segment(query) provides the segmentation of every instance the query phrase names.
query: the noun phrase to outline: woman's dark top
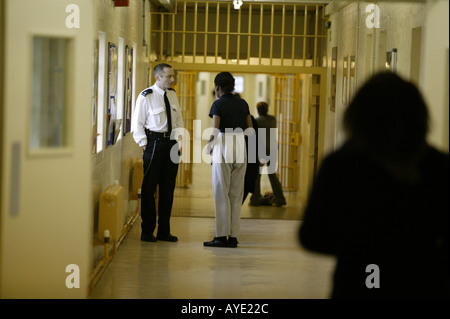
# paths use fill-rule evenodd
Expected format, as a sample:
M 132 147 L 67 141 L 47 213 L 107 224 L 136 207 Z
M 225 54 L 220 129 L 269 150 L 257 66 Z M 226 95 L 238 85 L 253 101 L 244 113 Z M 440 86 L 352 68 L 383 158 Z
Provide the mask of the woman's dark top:
M 224 133 L 226 128 L 230 130 L 233 130 L 240 127 L 244 131 L 247 127 L 247 117 L 250 113 L 249 111 L 249 107 L 246 101 L 242 99 L 231 94 L 223 94 L 219 99 L 213 102 L 209 115 L 212 118 L 214 114 L 220 116 L 220 123 L 219 128 L 220 132 Z

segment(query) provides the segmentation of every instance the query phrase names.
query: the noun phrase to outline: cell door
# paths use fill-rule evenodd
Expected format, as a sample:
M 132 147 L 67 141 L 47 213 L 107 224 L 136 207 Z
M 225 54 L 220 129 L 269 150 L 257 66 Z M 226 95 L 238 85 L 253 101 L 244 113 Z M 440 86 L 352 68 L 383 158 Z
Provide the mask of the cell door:
M 176 93 L 180 103 L 185 128 L 189 134 L 189 141 L 185 141 L 185 145 L 181 151 L 185 152 L 189 151 L 189 160 L 186 162 L 180 162 L 176 183 L 176 186 L 185 187 L 192 183 L 193 148 L 193 122 L 195 115 L 195 110 L 196 100 L 195 102 L 196 92 L 197 72 L 193 71 L 177 71 L 176 78 L 177 83 L 176 86 Z
M 294 74 L 275 75 L 275 115 L 277 119 L 278 137 L 278 176 L 284 190 L 289 191 L 297 191 L 299 178 L 299 161 L 300 129 L 299 94 L 299 78 Z
M 92 90 L 93 18 L 92 0 L 6 0 L 1 3 L 4 17 L 1 22 L 5 31 L 3 69 L 3 82 L 2 138 L 2 176 L 0 250 L 0 298 L 82 298 L 87 296 L 90 269 L 92 216 L 90 155 L 91 137 L 90 118 Z

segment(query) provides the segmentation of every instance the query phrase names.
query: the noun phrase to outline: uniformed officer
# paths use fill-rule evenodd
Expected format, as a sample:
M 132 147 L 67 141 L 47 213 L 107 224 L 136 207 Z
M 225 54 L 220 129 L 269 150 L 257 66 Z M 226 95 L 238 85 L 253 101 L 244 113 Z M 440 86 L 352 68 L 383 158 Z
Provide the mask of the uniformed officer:
M 142 91 L 138 96 L 132 121 L 135 141 L 143 148 L 144 176 L 141 191 L 141 216 L 142 222 L 141 227 L 142 231 L 141 236 L 142 241 L 154 242 L 158 240 L 175 242 L 179 239 L 170 233 L 170 220 L 179 159 L 171 158 L 171 152 L 175 148 L 178 155 L 178 144 L 173 132 L 178 128 L 183 128 L 183 121 L 180 106 L 175 91 L 171 87 L 175 80 L 173 68 L 169 64 L 162 63 L 155 66 L 153 74 L 156 81 L 154 85 Z M 158 228 L 156 238 L 153 234 L 156 227 L 156 215 L 155 194 L 157 185 L 159 185 L 158 220 Z

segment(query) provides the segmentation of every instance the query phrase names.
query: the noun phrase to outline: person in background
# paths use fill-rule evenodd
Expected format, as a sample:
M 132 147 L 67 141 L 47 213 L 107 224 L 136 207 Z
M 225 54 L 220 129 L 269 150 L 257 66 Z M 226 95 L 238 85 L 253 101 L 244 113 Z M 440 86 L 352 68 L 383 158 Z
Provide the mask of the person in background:
M 244 203 L 249 193 L 255 193 L 256 182 L 259 172 L 260 163 L 258 159 L 257 153 L 258 133 L 257 134 L 258 129 L 258 125 L 255 118 L 251 114 L 251 119 L 253 127 L 255 131 L 256 136 L 255 137 L 255 147 L 253 150 L 250 144 L 249 139 L 246 135 L 247 162 L 246 172 L 245 174 L 244 191 L 242 203 Z M 251 156 L 250 152 L 255 152 L 254 156 L 255 160 L 251 160 Z
M 249 146 L 248 136 L 245 136 L 246 145 L 247 153 L 247 164 L 245 176 L 244 189 L 242 204 L 244 203 L 249 193 L 253 193 L 255 189 L 255 185 L 256 179 L 259 173 L 259 166 L 260 164 L 257 158 L 257 149 L 256 149 L 258 141 L 258 126 L 256 121 L 254 117 L 250 114 L 253 127 L 255 131 L 255 147 L 253 150 L 250 144 L 250 148 Z M 256 160 L 252 161 L 249 152 L 255 152 L 255 159 Z M 234 93 L 235 96 L 241 98 L 241 95 L 238 93 Z
M 215 226 L 216 235 L 212 241 L 204 242 L 204 246 L 211 247 L 237 247 L 240 228 L 240 218 L 247 161 L 244 132 L 248 128 L 252 128 L 252 124 L 248 105 L 245 100 L 233 95 L 235 79 L 229 72 L 221 72 L 215 76 L 214 82 L 217 99 L 213 102 L 209 115 L 213 120 L 213 132 L 210 137 L 208 146 L 212 151 L 212 179 L 215 208 Z
M 179 239 L 170 233 L 170 220 L 178 166 L 178 162 L 171 158 L 171 150 L 178 147 L 177 140 L 173 138 L 173 131 L 184 126 L 180 106 L 175 91 L 171 87 L 175 80 L 173 68 L 169 64 L 162 63 L 155 66 L 153 73 L 156 81 L 154 85 L 142 91 L 137 98 L 135 110 L 133 117 L 133 139 L 143 148 L 144 176 L 141 191 L 141 214 L 142 222 L 141 227 L 142 231 L 141 236 L 141 241 L 154 242 L 158 240 L 175 242 Z M 156 224 L 156 215 L 155 194 L 157 185 L 159 185 L 158 218 L 158 228 L 156 238 L 153 234 Z
M 336 256 L 337 262 L 333 279 L 332 298 L 449 298 L 449 156 L 427 144 L 426 137 L 428 130 L 428 110 L 420 93 L 414 85 L 393 73 L 380 73 L 369 79 L 360 89 L 344 114 L 344 125 L 348 137 L 342 147 L 326 157 L 321 165 L 305 209 L 304 218 L 299 230 L 299 240 L 306 249 Z
M 273 152 L 276 152 L 278 150 L 270 143 L 271 137 L 271 128 L 277 128 L 276 118 L 272 115 L 268 115 L 268 111 L 269 105 L 265 102 L 258 102 L 257 105 L 258 117 L 256 120 L 259 129 L 263 128 L 265 132 L 266 140 L 266 155 L 273 158 Z M 273 192 L 274 196 L 273 203 L 278 207 L 286 205 L 286 200 L 282 188 L 282 186 L 276 175 L 276 172 L 269 172 L 268 175 L 269 179 Z M 255 190 L 252 195 L 250 199 L 250 205 L 254 206 L 258 206 L 262 203 L 261 190 L 261 175 L 263 174 L 258 174 L 255 184 Z M 270 162 L 266 163 L 269 167 Z M 274 139 L 273 135 L 271 139 Z

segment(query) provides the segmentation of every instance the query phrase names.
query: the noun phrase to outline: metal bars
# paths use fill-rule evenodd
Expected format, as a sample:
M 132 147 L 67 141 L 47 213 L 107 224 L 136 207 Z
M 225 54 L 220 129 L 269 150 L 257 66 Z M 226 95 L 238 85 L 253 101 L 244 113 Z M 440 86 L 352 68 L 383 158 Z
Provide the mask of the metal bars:
M 284 75 L 275 75 L 275 115 L 277 119 L 278 137 L 278 173 L 280 181 L 284 190 L 289 191 L 294 191 L 298 190 L 298 160 L 300 140 L 300 123 L 299 100 L 299 80 L 297 76 L 293 74 L 288 74 Z
M 176 92 L 181 106 L 184 125 L 184 128 L 189 132 L 190 140 L 189 142 L 190 158 L 189 162 L 180 162 L 176 183 L 176 186 L 184 187 L 192 183 L 193 144 L 193 121 L 195 117 L 195 107 L 196 103 L 195 99 L 197 76 L 197 72 L 183 71 L 177 71 L 177 79 Z M 181 150 L 181 152 L 189 150 Z
M 177 2 L 177 14 L 172 14 L 157 12 L 151 12 L 151 41 L 150 48 L 155 54 L 151 55 L 153 60 L 180 63 L 192 63 L 236 65 L 291 66 L 313 67 L 323 66 L 321 45 L 326 45 L 326 31 L 324 27 L 324 4 L 263 3 L 253 2 L 243 4 L 239 10 L 232 9 L 232 2 L 186 0 Z

